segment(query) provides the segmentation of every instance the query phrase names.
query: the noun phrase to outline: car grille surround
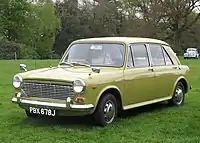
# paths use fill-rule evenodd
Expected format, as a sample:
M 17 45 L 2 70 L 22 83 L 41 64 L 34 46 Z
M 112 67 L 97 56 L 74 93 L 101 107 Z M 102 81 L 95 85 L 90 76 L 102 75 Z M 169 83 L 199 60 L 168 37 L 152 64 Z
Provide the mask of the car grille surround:
M 28 81 L 24 81 L 22 86 L 22 90 L 24 94 L 24 96 L 30 97 L 45 98 L 51 99 L 66 100 L 67 97 L 72 97 L 74 95 L 73 86 L 69 84 L 67 85 L 54 83 L 52 82 L 46 82 Z

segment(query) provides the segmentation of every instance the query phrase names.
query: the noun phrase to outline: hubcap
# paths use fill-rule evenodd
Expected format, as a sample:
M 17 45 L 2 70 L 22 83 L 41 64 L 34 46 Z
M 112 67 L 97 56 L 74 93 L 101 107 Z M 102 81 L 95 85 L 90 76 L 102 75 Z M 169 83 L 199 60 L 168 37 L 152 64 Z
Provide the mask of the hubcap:
M 179 105 L 182 103 L 184 95 L 182 88 L 178 86 L 176 90 L 175 97 L 175 102 Z
M 111 100 L 107 101 L 104 107 L 104 116 L 105 120 L 108 124 L 112 122 L 115 116 L 115 106 L 113 102 L 114 101 L 109 101 Z

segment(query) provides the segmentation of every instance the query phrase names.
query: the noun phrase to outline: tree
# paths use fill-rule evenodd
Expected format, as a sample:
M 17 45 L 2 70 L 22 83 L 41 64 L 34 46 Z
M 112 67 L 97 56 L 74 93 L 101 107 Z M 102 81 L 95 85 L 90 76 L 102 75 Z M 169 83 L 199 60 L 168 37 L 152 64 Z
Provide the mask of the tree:
M 72 41 L 81 38 L 95 37 L 108 36 L 117 36 L 121 34 L 121 30 L 123 18 L 122 19 L 121 14 L 118 9 L 119 4 L 115 1 L 105 1 L 99 2 L 84 0 L 81 5 L 78 5 L 69 1 L 59 2 L 58 1 L 56 5 L 57 13 L 61 19 L 61 23 L 62 27 L 60 33 L 57 35 L 56 40 L 54 46 L 55 51 L 60 54 L 63 54 L 64 52 Z
M 31 36 L 27 37 L 26 36 L 28 35 L 23 35 L 26 37 L 23 37 L 24 41 L 23 43 L 25 43 L 33 47 L 32 51 L 35 51 L 40 58 L 50 58 L 52 54 L 52 50 L 55 38 L 55 36 L 59 30 L 60 28 L 60 22 L 59 18 L 57 18 L 55 11 L 54 4 L 50 1 L 44 1 L 40 2 L 31 5 L 31 9 L 32 11 L 31 16 L 29 19 L 30 33 L 27 33 Z
M 125 4 L 130 8 L 130 7 L 134 7 L 138 12 L 147 25 L 151 27 L 152 31 L 155 31 L 152 34 L 153 37 L 160 37 L 164 40 L 173 41 L 173 45 L 178 48 L 180 47 L 180 40 L 183 33 L 184 32 L 188 30 L 192 25 L 196 23 L 200 16 L 200 13 L 198 13 L 194 14 L 194 10 L 199 8 L 199 0 L 138 0 L 134 1 L 130 0 L 124 0 Z M 191 19 L 191 15 L 192 17 L 194 19 Z M 174 49 L 177 50 L 179 49 Z
M 30 9 L 29 5 L 26 0 L 1 0 L 0 7 L 1 11 L 0 9 L 0 32 L 3 37 L 11 41 L 15 41 L 17 42 L 20 38 L 20 37 L 23 33 L 22 34 L 22 30 L 28 26 L 28 21 L 25 19 L 29 16 L 30 10 Z
M 54 45 L 54 49 L 58 54 L 62 55 L 67 48 L 70 43 L 72 41 L 82 37 L 83 36 L 82 31 L 83 30 L 82 27 L 79 16 L 81 16 L 81 13 L 76 2 L 75 4 L 74 1 L 65 1 L 63 2 L 57 2 L 56 5 L 56 9 L 58 17 L 60 17 L 61 21 L 61 31 L 57 34 L 56 39 Z

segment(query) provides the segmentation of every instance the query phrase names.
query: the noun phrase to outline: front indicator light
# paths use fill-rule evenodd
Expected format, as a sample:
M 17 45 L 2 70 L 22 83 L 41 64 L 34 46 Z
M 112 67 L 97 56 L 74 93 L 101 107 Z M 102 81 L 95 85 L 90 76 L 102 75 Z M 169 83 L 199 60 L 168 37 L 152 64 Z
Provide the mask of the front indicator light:
M 84 103 L 85 99 L 86 98 L 81 97 L 77 97 L 76 99 L 76 103 Z

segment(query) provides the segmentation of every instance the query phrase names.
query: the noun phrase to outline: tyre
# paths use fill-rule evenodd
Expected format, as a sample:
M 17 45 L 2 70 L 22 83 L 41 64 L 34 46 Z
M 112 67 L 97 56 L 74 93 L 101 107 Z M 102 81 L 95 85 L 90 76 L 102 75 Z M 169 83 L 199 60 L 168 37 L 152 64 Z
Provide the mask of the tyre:
M 117 116 L 117 102 L 115 97 L 114 96 L 114 95 L 108 93 L 104 95 L 103 96 L 100 100 L 94 113 L 93 116 L 97 124 L 101 126 L 105 126 L 112 123 L 115 119 Z
M 185 94 L 185 90 L 183 84 L 180 82 L 178 82 L 175 89 L 172 99 L 169 100 L 169 105 L 180 106 L 184 104 Z

